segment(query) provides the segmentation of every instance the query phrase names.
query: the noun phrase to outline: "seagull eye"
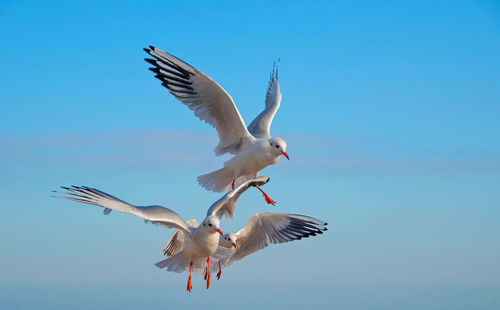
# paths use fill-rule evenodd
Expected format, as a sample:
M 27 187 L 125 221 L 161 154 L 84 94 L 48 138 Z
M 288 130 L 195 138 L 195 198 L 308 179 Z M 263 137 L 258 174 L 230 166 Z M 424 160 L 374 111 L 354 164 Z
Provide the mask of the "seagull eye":
M 212 227 L 212 224 L 211 223 L 207 224 L 211 227 Z
M 276 148 L 279 148 L 279 145 L 276 145 Z

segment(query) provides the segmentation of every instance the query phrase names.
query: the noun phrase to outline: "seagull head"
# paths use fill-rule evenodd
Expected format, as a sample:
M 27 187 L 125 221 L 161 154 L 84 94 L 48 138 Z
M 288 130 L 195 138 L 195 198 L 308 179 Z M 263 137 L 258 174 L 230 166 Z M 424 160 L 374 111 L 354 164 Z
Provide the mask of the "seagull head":
M 210 231 L 217 232 L 221 235 L 223 235 L 223 234 L 219 227 L 220 223 L 220 219 L 216 216 L 214 215 L 210 215 L 212 216 L 209 216 L 203 221 L 202 226 L 206 229 Z
M 275 137 L 268 140 L 271 147 L 277 155 L 281 155 L 280 154 L 284 156 L 289 160 L 289 157 L 286 151 L 287 144 L 286 143 L 284 140 L 278 137 Z
M 234 233 L 227 233 L 223 235 L 224 242 L 224 246 L 229 248 L 232 247 L 236 248 L 237 235 Z

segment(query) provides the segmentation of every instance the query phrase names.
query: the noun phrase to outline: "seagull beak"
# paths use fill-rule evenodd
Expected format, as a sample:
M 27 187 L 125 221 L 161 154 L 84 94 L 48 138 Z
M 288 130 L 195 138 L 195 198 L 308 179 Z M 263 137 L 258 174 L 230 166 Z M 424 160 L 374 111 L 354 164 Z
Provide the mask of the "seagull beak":
M 221 235 L 223 235 L 222 230 L 221 232 L 220 228 L 216 228 L 218 229 L 216 231 Z
M 232 244 L 235 249 L 236 247 L 236 243 L 234 241 Z
M 287 152 L 282 152 L 282 156 L 283 154 L 287 159 L 288 161 L 289 159 L 289 154 L 288 156 Z

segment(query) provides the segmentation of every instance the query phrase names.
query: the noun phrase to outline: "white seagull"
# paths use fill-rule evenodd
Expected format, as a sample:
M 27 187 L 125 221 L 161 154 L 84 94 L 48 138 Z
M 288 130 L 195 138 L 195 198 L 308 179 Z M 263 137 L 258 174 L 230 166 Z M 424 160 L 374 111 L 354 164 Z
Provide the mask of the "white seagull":
M 163 85 L 180 101 L 193 111 L 196 116 L 216 128 L 220 141 L 214 151 L 217 156 L 227 153 L 236 154 L 234 157 L 224 163 L 224 167 L 208 174 L 202 175 L 197 178 L 200 185 L 208 190 L 219 192 L 224 192 L 249 179 L 258 176 L 259 172 L 266 167 L 279 161 L 281 155 L 289 159 L 286 149 L 287 145 L 285 141 L 278 137 L 271 137 L 270 130 L 272 120 L 279 107 L 282 98 L 278 81 L 278 74 L 274 67 L 267 91 L 265 108 L 247 128 L 231 96 L 218 84 L 208 76 L 172 55 L 158 48 L 152 46 L 143 49 L 155 59 L 144 59 L 155 67 L 149 69 L 155 73 L 155 77 L 162 81 Z M 267 194 L 257 187 L 263 194 L 266 202 L 274 205 L 275 203 Z
M 221 262 L 224 267 L 253 253 L 266 247 L 271 243 L 278 244 L 301 239 L 320 234 L 327 230 L 327 223 L 311 217 L 296 214 L 276 213 L 261 213 L 253 215 L 245 226 L 236 233 L 226 233 L 220 237 L 219 247 L 213 255 L 212 264 L 216 265 L 215 261 L 219 260 L 218 263 L 219 270 L 216 277 L 219 279 L 221 274 Z
M 260 177 L 246 182 L 233 191 L 227 194 L 210 207 L 205 218 L 199 227 L 196 220 L 184 221 L 177 213 L 167 208 L 159 206 L 134 206 L 102 191 L 84 186 L 60 187 L 69 192 L 56 192 L 67 196 L 58 197 L 88 204 L 104 207 L 104 214 L 108 215 L 112 210 L 132 214 L 154 224 L 159 224 L 169 228 L 175 228 L 179 230 L 173 235 L 177 235 L 177 245 L 173 245 L 171 257 L 156 264 L 160 268 L 166 267 L 168 271 L 181 272 L 189 270 L 187 289 L 190 293 L 192 286 L 192 275 L 193 266 L 199 274 L 205 269 L 207 289 L 210 285 L 210 256 L 214 254 L 218 247 L 220 239 L 218 234 L 223 234 L 219 227 L 221 217 L 225 215 L 229 218 L 233 216 L 236 208 L 236 201 L 242 193 L 252 186 L 264 185 L 270 179 L 266 177 Z M 179 245 L 183 245 L 180 250 L 175 250 Z

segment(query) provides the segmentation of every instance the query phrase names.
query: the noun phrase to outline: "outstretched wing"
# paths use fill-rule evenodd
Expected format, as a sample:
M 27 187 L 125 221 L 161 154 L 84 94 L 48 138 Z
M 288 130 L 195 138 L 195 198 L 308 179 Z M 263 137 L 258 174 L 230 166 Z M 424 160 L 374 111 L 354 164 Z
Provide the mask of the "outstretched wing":
M 278 72 L 277 65 L 276 62 L 273 66 L 273 71 L 271 75 L 270 80 L 267 91 L 266 98 L 265 107 L 264 111 L 259 114 L 252 123 L 248 126 L 248 130 L 254 137 L 259 138 L 271 138 L 270 129 L 272 121 L 280 105 L 282 97 L 278 80 Z M 279 65 L 279 59 L 278 62 Z
M 236 202 L 239 198 L 246 190 L 252 186 L 261 186 L 267 183 L 271 178 L 262 176 L 260 177 L 256 177 L 243 183 L 231 191 L 226 194 L 221 198 L 211 205 L 207 212 L 207 216 L 214 215 L 221 218 L 225 215 L 228 220 L 234 217 L 235 212 L 236 208 Z
M 155 67 L 149 69 L 157 74 L 154 76 L 163 82 L 162 83 L 175 97 L 192 110 L 197 117 L 215 127 L 218 133 L 220 142 L 218 146 L 214 150 L 217 156 L 228 152 L 234 154 L 238 152 L 255 139 L 248 131 L 244 121 L 236 107 L 232 98 L 223 88 L 208 76 L 172 55 L 158 48 L 150 46 L 150 49 L 143 49 L 156 59 L 144 59 Z
M 104 208 L 104 214 L 109 214 L 113 210 L 131 214 L 144 219 L 153 223 L 162 225 L 171 228 L 181 229 L 190 235 L 192 226 L 187 223 L 175 212 L 167 208 L 159 206 L 135 206 L 121 200 L 113 196 L 96 189 L 84 186 L 72 186 L 70 187 L 60 187 L 69 192 L 56 192 L 67 196 L 58 197 L 88 204 L 99 206 Z
M 297 240 L 318 234 L 322 234 L 326 229 L 327 223 L 311 217 L 296 214 L 274 213 L 260 213 L 253 216 L 245 226 L 235 234 L 237 235 L 236 248 L 224 260 L 224 265 L 230 265 L 234 260 L 239 260 L 253 253 L 266 247 L 272 243 L 277 244 Z

